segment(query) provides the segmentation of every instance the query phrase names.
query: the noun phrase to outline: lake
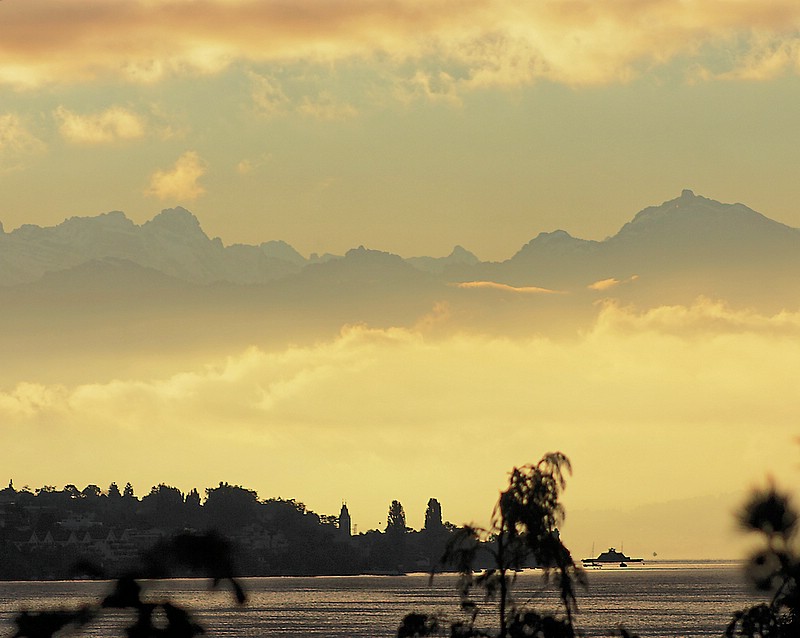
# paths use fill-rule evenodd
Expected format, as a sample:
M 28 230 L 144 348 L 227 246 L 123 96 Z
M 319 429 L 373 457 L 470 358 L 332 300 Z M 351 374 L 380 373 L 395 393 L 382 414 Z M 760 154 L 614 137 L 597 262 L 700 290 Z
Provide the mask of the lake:
M 206 580 L 184 579 L 143 583 L 148 597 L 154 601 L 168 597 L 191 609 L 210 636 L 251 638 L 271 636 L 290 638 L 311 636 L 376 638 L 393 636 L 402 617 L 411 611 L 442 612 L 455 619 L 458 600 L 454 590 L 455 576 L 437 575 L 431 585 L 425 573 L 404 576 L 294 577 L 241 579 L 250 597 L 246 607 L 237 607 L 229 590 L 208 591 Z M 654 563 L 637 566 L 588 570 L 589 588 L 579 594 L 578 628 L 588 636 L 604 636 L 620 624 L 646 638 L 689 636 L 720 636 L 733 612 L 759 599 L 744 586 L 740 565 L 733 563 Z M 13 615 L 22 608 L 33 610 L 73 607 L 96 601 L 110 589 L 106 581 L 59 581 L 55 582 L 0 582 L 0 618 L 5 636 L 13 634 Z M 542 591 L 542 572 L 530 569 L 519 575 L 515 588 L 515 599 L 543 610 L 553 605 L 555 599 L 551 591 Z M 81 636 L 117 636 L 128 612 L 109 613 L 84 630 Z M 486 626 L 494 619 L 487 616 Z

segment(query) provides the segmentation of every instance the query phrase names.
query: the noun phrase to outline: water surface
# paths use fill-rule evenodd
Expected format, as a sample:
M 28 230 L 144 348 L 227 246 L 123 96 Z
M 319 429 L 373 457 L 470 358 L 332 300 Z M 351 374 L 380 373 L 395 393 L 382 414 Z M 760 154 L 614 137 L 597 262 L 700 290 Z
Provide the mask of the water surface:
M 184 579 L 144 583 L 147 597 L 155 601 L 168 597 L 189 608 L 211 636 L 251 638 L 261 637 L 300 638 L 307 636 L 369 638 L 393 636 L 402 617 L 412 611 L 437 612 L 457 619 L 458 604 L 454 575 L 437 575 L 430 584 L 426 573 L 403 576 L 301 577 L 241 579 L 250 596 L 246 606 L 238 608 L 229 590 L 209 591 L 205 580 Z M 607 568 L 587 571 L 589 589 L 579 593 L 579 628 L 588 636 L 604 636 L 621 624 L 645 637 L 720 636 L 734 611 L 758 600 L 743 584 L 740 566 L 733 563 L 655 563 L 626 568 Z M 35 610 L 73 607 L 95 602 L 110 590 L 109 582 L 60 581 L 56 582 L 0 582 L 0 618 L 5 636 L 13 634 L 12 618 L 19 609 Z M 519 575 L 515 588 L 515 599 L 541 609 L 552 608 L 556 601 L 552 590 L 543 588 L 541 571 L 529 570 Z M 121 635 L 120 629 L 129 617 L 127 612 L 109 612 L 81 633 L 85 636 Z M 494 619 L 490 603 L 483 626 L 490 627 Z

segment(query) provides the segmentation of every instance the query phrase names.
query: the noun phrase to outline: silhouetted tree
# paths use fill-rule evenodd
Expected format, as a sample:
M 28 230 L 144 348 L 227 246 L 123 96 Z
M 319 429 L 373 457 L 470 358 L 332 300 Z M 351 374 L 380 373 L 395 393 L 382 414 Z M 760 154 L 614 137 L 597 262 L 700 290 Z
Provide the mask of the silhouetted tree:
M 797 532 L 798 516 L 787 495 L 779 493 L 772 487 L 764 491 L 754 493 L 740 513 L 740 523 L 748 531 L 760 534 L 763 538 L 764 546 L 750 557 L 746 565 L 746 574 L 751 583 L 759 590 L 769 594 L 769 601 L 743 610 L 735 614 L 725 633 L 726 637 L 742 636 L 750 638 L 786 638 L 800 636 L 800 562 L 795 543 Z
M 393 500 L 388 511 L 386 532 L 390 534 L 402 534 L 406 532 L 406 519 L 404 510 L 402 504 L 397 500 Z
M 186 494 L 184 501 L 184 524 L 190 528 L 200 528 L 202 525 L 202 513 L 201 498 L 198 489 L 194 488 Z
M 130 482 L 127 482 L 124 488 L 123 495 L 124 498 L 127 498 L 134 499 L 135 497 L 134 491 L 132 486 Z
M 492 637 L 475 626 L 481 608 L 472 595 L 476 589 L 485 597 L 498 600 L 498 638 L 533 636 L 571 638 L 575 637 L 576 583 L 585 584 L 585 576 L 559 538 L 558 527 L 565 515 L 559 498 L 565 486 L 565 474 L 571 472 L 569 461 L 561 452 L 544 455 L 538 463 L 512 469 L 507 490 L 501 493 L 493 512 L 491 527 L 486 530 L 466 525 L 456 533 L 442 559 L 445 564 L 455 565 L 459 571 L 459 589 L 462 610 L 467 615 L 465 620 L 452 622 L 446 630 L 435 617 L 423 615 L 407 616 L 398 630 L 398 636 L 423 636 L 436 635 L 444 631 L 452 637 Z M 545 580 L 554 574 L 564 616 L 560 617 L 517 606 L 511 594 L 516 570 L 526 566 L 532 560 L 544 568 Z M 488 553 L 493 565 L 476 577 L 474 570 L 480 553 Z
M 206 488 L 206 500 L 203 507 L 206 519 L 211 528 L 227 533 L 237 530 L 253 521 L 256 517 L 259 502 L 257 493 L 241 486 L 220 482 L 217 488 Z
M 151 489 L 150 493 L 141 499 L 141 514 L 157 527 L 175 528 L 183 526 L 183 513 L 184 498 L 179 489 L 165 484 L 160 484 Z
M 109 499 L 113 501 L 120 499 L 122 495 L 116 482 L 112 482 L 109 486 L 107 494 Z
M 393 500 L 390 505 L 387 516 L 387 524 L 384 535 L 373 549 L 373 559 L 380 567 L 401 572 L 405 570 L 404 563 L 406 551 L 406 537 L 407 530 L 404 508 L 398 500 Z
M 451 530 L 446 527 L 442 520 L 442 507 L 437 499 L 431 498 L 428 502 L 425 514 L 425 521 L 424 526 L 417 538 L 417 556 L 425 560 L 429 568 L 435 569 L 439 560 L 445 551 L 446 545 L 451 535 Z
M 194 488 L 186 495 L 185 500 L 186 505 L 193 508 L 196 507 L 200 508 L 201 499 L 198 489 Z
M 81 492 L 81 497 L 85 499 L 94 499 L 98 498 L 102 495 L 102 491 L 97 485 L 93 484 L 88 484 Z
M 425 516 L 424 529 L 428 531 L 438 530 L 443 528 L 442 513 L 441 506 L 438 500 L 434 498 L 430 498 L 427 505 Z

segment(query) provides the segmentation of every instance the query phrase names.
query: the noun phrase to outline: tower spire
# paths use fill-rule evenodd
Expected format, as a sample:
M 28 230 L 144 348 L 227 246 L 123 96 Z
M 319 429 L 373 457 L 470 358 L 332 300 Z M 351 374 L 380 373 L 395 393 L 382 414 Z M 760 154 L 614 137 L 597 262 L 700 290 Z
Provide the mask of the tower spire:
M 343 538 L 350 538 L 351 534 L 351 518 L 345 501 L 343 499 L 338 521 L 339 534 Z

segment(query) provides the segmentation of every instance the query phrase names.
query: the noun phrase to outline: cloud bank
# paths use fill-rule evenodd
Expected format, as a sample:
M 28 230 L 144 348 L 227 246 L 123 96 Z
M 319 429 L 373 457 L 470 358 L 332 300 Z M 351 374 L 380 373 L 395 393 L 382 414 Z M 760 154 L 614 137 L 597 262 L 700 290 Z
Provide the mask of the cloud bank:
M 501 0 L 402 0 L 388 3 L 371 0 L 342 0 L 301 4 L 275 0 L 87 0 L 78 4 L 46 0 L 39 2 L 8 2 L 0 5 L 0 83 L 26 88 L 53 82 L 83 82 L 120 75 L 132 82 L 155 82 L 178 73 L 216 73 L 237 62 L 330 64 L 354 60 L 376 62 L 387 68 L 430 63 L 405 75 L 423 89 L 433 80 L 466 88 L 525 85 L 540 79 L 578 85 L 626 81 L 642 72 L 683 57 L 694 78 L 713 77 L 763 79 L 800 69 L 800 6 L 787 0 L 773 2 L 709 0 L 701 2 L 625 0 L 611 3 L 557 0 L 508 3 Z M 708 53 L 718 60 L 717 68 L 702 61 Z

